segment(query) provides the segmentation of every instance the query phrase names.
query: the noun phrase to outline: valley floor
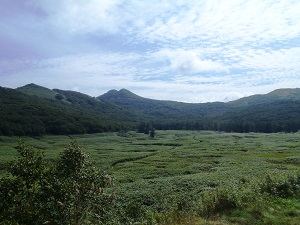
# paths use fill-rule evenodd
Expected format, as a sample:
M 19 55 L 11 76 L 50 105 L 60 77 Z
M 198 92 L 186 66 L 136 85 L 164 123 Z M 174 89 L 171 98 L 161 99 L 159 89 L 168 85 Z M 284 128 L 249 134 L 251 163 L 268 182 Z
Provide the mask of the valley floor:
M 123 207 L 130 222 L 139 222 L 139 224 L 240 224 L 299 224 L 300 218 L 300 202 L 299 198 L 300 172 L 300 133 L 274 133 L 270 134 L 256 133 L 229 133 L 205 131 L 156 131 L 155 137 L 151 138 L 147 135 L 133 132 L 119 133 L 107 133 L 84 135 L 32 137 L 22 137 L 28 144 L 43 151 L 47 161 L 55 161 L 59 154 L 72 139 L 76 139 L 78 143 L 99 169 L 105 170 L 114 177 L 114 187 L 118 204 Z M 6 165 L 17 155 L 15 148 L 19 138 L 0 136 L 0 174 L 4 177 Z

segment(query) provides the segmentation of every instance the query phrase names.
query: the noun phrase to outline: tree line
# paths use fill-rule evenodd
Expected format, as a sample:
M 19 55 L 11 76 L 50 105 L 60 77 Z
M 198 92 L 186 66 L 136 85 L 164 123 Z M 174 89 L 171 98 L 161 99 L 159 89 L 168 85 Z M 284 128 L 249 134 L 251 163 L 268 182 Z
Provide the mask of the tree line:
M 271 133 L 284 132 L 288 133 L 300 131 L 300 122 L 281 123 L 273 122 L 253 122 L 249 121 L 235 122 L 229 122 L 207 121 L 203 122 L 193 121 L 187 121 L 185 122 L 184 121 L 180 122 L 160 123 L 154 122 L 141 122 L 137 128 L 137 132 L 142 133 L 146 133 L 151 126 L 157 130 L 206 130 L 228 132 L 247 133 L 251 132 L 266 133 Z

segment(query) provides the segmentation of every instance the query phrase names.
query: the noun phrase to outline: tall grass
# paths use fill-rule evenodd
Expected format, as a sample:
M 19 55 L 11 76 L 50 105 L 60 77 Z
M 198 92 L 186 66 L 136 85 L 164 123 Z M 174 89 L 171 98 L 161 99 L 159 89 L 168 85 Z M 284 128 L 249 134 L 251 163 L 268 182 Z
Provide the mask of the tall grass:
M 157 131 L 153 140 L 146 135 L 129 132 L 121 136 L 116 133 L 66 136 L 48 136 L 36 138 L 25 137 L 27 144 L 43 150 L 45 154 L 45 160 L 50 164 L 56 162 L 60 151 L 71 138 L 75 138 L 88 154 L 97 168 L 104 169 L 115 178 L 116 199 L 114 203 L 111 218 L 115 218 L 114 224 L 240 224 L 276 224 L 277 220 L 284 224 L 293 224 L 300 217 L 299 184 L 299 167 L 298 160 L 300 153 L 300 133 L 257 134 L 253 133 L 241 134 L 216 132 L 178 131 Z M 15 148 L 18 138 L 6 137 L 0 137 L 0 165 L 4 172 L 8 162 L 17 154 Z

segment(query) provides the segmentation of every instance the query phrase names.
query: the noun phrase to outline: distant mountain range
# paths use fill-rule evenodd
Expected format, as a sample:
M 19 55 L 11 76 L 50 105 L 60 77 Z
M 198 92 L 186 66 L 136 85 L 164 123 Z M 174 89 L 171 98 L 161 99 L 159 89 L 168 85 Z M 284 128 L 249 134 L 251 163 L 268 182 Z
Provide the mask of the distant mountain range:
M 101 96 L 93 97 L 78 92 L 55 89 L 51 90 L 34 84 L 29 84 L 16 89 L 0 87 L 0 135 L 20 135 L 68 134 L 91 133 L 111 131 L 137 130 L 141 132 L 146 131 L 151 127 L 159 129 L 217 130 L 231 132 L 295 132 L 300 130 L 300 88 L 292 89 L 279 89 L 264 95 L 254 95 L 226 103 L 219 102 L 209 103 L 186 103 L 170 101 L 155 100 L 141 97 L 125 89 L 118 90 L 111 90 Z

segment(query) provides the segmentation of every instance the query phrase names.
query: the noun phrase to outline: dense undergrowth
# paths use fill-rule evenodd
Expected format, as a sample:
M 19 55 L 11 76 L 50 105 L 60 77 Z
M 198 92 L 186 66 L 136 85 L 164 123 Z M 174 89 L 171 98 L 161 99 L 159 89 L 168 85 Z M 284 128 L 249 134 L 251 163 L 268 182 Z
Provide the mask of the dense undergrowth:
M 300 189 L 300 175 L 284 175 L 278 170 L 260 177 L 246 177 L 240 180 L 231 180 L 220 184 L 216 187 L 205 188 L 198 193 L 194 193 L 176 194 L 170 197 L 167 193 L 150 193 L 138 196 L 129 200 L 123 201 L 123 206 L 127 220 L 131 225 L 138 221 L 138 224 L 222 224 L 297 224 L 300 218 L 300 203 L 299 199 Z M 122 202 L 122 196 L 119 196 L 119 201 Z
M 2 201 L 0 203 L 0 224 L 123 224 L 158 224 L 162 225 L 171 224 L 192 224 L 196 225 L 205 224 L 297 224 L 300 219 L 300 173 L 295 169 L 289 169 L 282 166 L 286 162 L 297 167 L 297 163 L 288 151 L 281 153 L 274 154 L 274 150 L 265 150 L 257 155 L 255 159 L 257 169 L 253 173 L 250 161 L 246 163 L 246 158 L 240 157 L 236 160 L 234 149 L 228 150 L 231 158 L 225 158 L 225 154 L 209 150 L 209 154 L 205 152 L 199 157 L 186 144 L 185 136 L 180 136 L 176 133 L 179 142 L 159 138 L 147 141 L 146 145 L 140 145 L 144 141 L 140 135 L 136 137 L 134 142 L 128 137 L 105 136 L 108 145 L 112 140 L 120 142 L 118 146 L 125 142 L 138 147 L 133 149 L 137 155 L 130 157 L 116 157 L 106 166 L 102 167 L 93 162 L 74 140 L 70 142 L 62 152 L 49 160 L 43 153 L 41 149 L 30 147 L 22 142 L 16 147 L 18 152 L 17 158 L 6 166 L 7 172 L 0 182 L 0 193 Z M 187 168 L 197 165 L 198 173 L 193 170 L 180 169 L 184 164 L 177 164 L 169 168 L 168 173 L 164 172 L 153 177 L 154 173 L 164 170 L 173 163 L 179 163 L 175 155 L 171 159 L 169 154 L 179 154 L 183 159 L 188 158 L 190 165 L 185 161 Z M 198 143 L 204 148 L 205 144 L 209 145 L 202 132 L 200 141 L 197 136 L 189 138 L 189 143 L 195 148 L 193 140 Z M 290 146 L 294 150 L 299 146 L 292 142 L 292 135 L 285 138 L 290 143 L 280 142 L 279 148 Z M 82 145 L 89 149 L 87 135 L 81 141 Z M 126 175 L 124 171 L 129 173 L 129 168 L 135 169 L 136 175 Z M 226 136 L 226 140 L 242 140 L 232 135 Z M 216 150 L 220 137 L 212 141 Z M 151 166 L 155 161 L 157 170 L 151 173 Z M 254 153 L 247 149 L 247 157 L 251 158 Z M 258 161 L 264 155 L 269 155 L 266 161 Z M 147 166 L 144 171 L 138 166 L 142 163 Z M 146 154 L 142 155 L 137 151 L 142 149 Z M 110 174 L 103 172 L 101 168 L 107 169 Z M 119 150 L 120 155 L 124 150 L 124 145 Z M 160 147 L 164 150 L 158 157 Z M 106 143 L 101 143 L 107 152 Z M 245 141 L 255 140 L 254 136 L 250 138 Z M 196 165 L 192 158 L 198 159 Z M 90 154 L 93 160 L 96 155 Z M 138 175 L 145 178 L 137 179 Z M 115 175 L 114 182 L 111 174 Z M 164 159 L 164 155 L 171 161 Z M 238 165 L 236 161 L 243 161 Z M 225 159 L 222 163 L 221 156 Z M 276 149 L 275 143 L 272 148 Z M 225 168 L 228 163 L 229 169 Z

